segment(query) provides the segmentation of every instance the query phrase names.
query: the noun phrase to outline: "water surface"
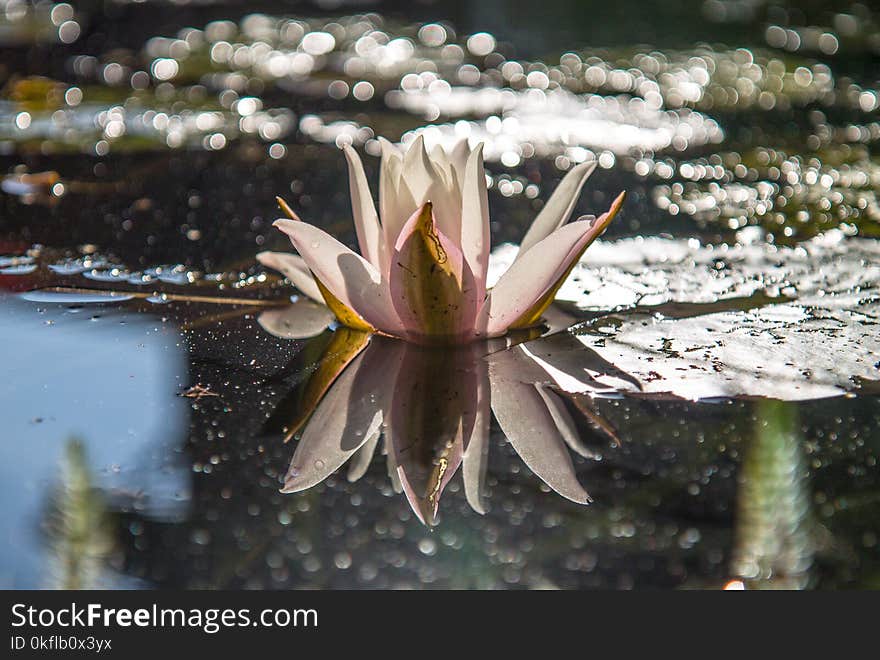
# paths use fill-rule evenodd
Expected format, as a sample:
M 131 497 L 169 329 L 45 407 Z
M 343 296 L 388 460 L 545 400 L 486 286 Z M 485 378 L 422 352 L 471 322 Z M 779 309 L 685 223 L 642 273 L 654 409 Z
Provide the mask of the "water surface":
M 878 137 L 880 17 L 859 3 L 677 2 L 649 18 L 640 3 L 559 2 L 512 11 L 506 2 L 309 6 L 296 16 L 287 8 L 221 4 L 2 5 L 0 73 L 0 338 L 4 347 L 0 406 L 4 420 L 0 584 L 11 587 L 421 588 L 868 587 L 880 585 L 878 545 L 880 422 L 878 320 Z M 573 216 L 600 214 L 621 189 L 629 191 L 622 215 L 573 272 L 543 329 L 452 353 L 412 348 L 342 330 L 276 275 L 257 266 L 257 251 L 290 248 L 272 225 L 280 193 L 309 221 L 352 243 L 347 173 L 337 145 L 354 143 L 376 181 L 378 134 L 407 143 L 421 132 L 431 145 L 465 137 L 486 143 L 496 277 L 510 261 L 530 221 L 567 169 L 584 160 L 599 161 Z

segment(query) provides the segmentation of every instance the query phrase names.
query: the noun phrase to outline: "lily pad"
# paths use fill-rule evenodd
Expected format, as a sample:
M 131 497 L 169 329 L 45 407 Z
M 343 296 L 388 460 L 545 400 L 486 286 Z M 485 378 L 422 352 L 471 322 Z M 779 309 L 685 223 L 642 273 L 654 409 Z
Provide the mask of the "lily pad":
M 835 230 L 792 249 L 760 243 L 718 247 L 690 241 L 659 238 L 622 240 L 595 245 L 560 292 L 580 314 L 591 317 L 575 325 L 569 333 L 537 340 L 526 345 L 533 354 L 554 365 L 561 365 L 567 378 L 559 378 L 561 388 L 571 392 L 663 394 L 693 399 L 745 396 L 760 396 L 796 400 L 841 395 L 880 379 L 880 287 L 880 244 L 868 239 L 848 239 Z M 584 350 L 593 353 L 618 371 L 582 364 Z M 516 248 L 503 247 L 494 256 L 512 255 Z

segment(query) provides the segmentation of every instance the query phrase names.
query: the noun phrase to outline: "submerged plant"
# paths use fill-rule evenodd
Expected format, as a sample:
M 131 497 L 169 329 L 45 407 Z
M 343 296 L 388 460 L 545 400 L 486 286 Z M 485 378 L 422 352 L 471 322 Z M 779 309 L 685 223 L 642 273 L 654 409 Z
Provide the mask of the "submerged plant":
M 504 335 L 509 330 L 536 325 L 586 248 L 603 232 L 619 210 L 624 194 L 619 195 L 607 212 L 598 218 L 567 223 L 583 184 L 595 168 L 594 162 L 578 165 L 567 174 L 524 236 L 517 258 L 492 289 L 486 287 L 490 245 L 486 176 L 483 168 L 482 144 L 473 149 L 463 140 L 449 154 L 438 146 L 428 154 L 421 135 L 404 153 L 383 139 L 378 214 L 361 161 L 354 148 L 346 146 L 354 220 L 361 256 L 355 253 L 327 233 L 302 221 L 282 200 L 278 200 L 289 217 L 273 223 L 287 235 L 301 256 L 272 252 L 258 254 L 259 262 L 284 273 L 306 295 L 327 305 L 341 323 L 358 330 L 384 334 L 421 344 L 455 344 Z
M 83 443 L 77 439 L 71 439 L 66 443 L 59 486 L 52 499 L 52 507 L 47 526 L 51 539 L 51 553 L 53 560 L 49 572 L 49 587 L 61 589 L 87 589 L 100 587 L 103 583 L 108 561 L 113 551 L 113 540 L 108 523 L 106 505 L 95 487 Z

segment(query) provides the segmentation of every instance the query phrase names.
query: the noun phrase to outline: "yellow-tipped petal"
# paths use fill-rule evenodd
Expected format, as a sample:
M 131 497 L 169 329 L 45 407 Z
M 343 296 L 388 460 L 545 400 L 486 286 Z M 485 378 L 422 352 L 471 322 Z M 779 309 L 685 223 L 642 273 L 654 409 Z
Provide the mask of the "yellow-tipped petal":
M 374 328 L 360 317 L 357 313 L 338 299 L 319 279 L 315 278 L 315 282 L 327 306 L 342 324 L 354 330 L 366 332 L 375 332 Z
M 427 202 L 410 219 L 403 228 L 394 251 L 391 266 L 390 285 L 393 302 L 405 329 L 412 338 L 430 340 L 455 337 L 463 331 L 464 324 L 469 322 L 465 308 L 465 297 L 462 292 L 462 256 L 460 250 L 444 235 L 439 231 L 433 215 L 431 202 Z
M 355 330 L 367 332 L 374 332 L 375 328 L 362 319 L 356 312 L 344 303 L 327 288 L 314 273 L 310 271 L 318 290 L 327 306 L 342 324 Z M 283 212 L 292 220 L 301 222 L 299 217 L 281 197 L 276 197 L 276 201 Z
M 518 318 L 515 322 L 510 325 L 510 329 L 520 329 L 537 325 L 545 311 L 555 299 L 557 293 L 583 254 L 592 242 L 607 228 L 618 212 L 625 198 L 625 192 L 622 192 L 615 200 L 607 212 L 597 220 L 591 232 L 591 236 L 579 250 L 573 254 L 570 262 L 555 283 L 535 302 L 533 306 Z
M 279 207 L 285 215 L 289 218 L 293 220 L 300 221 L 299 217 L 292 209 L 284 199 L 279 196 L 276 196 L 275 199 Z
M 291 241 L 315 277 L 337 299 L 364 321 L 381 332 L 402 337 L 403 329 L 398 316 L 393 307 L 387 283 L 373 265 L 329 234 L 307 223 L 278 218 L 273 224 L 290 237 Z M 350 315 L 343 315 L 344 320 L 356 323 Z M 333 303 L 332 298 L 324 303 Z

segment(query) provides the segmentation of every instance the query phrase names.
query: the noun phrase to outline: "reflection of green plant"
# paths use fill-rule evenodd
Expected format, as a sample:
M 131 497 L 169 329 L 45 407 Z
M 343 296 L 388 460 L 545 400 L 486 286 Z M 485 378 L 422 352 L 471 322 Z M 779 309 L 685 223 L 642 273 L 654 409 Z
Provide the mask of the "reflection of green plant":
M 757 417 L 758 423 L 754 438 L 741 469 L 737 505 L 736 537 L 731 572 L 751 588 L 801 589 L 808 586 L 814 551 L 807 489 L 806 470 L 803 459 L 800 433 L 794 407 L 778 401 L 765 401 L 759 405 Z
M 15 80 L 0 89 L 0 140 L 9 141 L 21 152 L 35 151 L 57 153 L 94 151 L 99 140 L 105 143 L 99 148 L 128 153 L 201 145 L 206 148 L 223 148 L 229 139 L 259 135 L 261 130 L 270 124 L 280 137 L 291 129 L 292 115 L 285 109 L 257 111 L 245 123 L 238 112 L 231 111 L 199 86 L 187 86 L 140 89 L 134 90 L 117 86 L 86 85 L 74 86 L 47 78 L 35 76 Z M 222 135 L 223 139 L 214 146 L 206 145 L 205 140 L 215 135 Z M 21 112 L 25 118 L 23 125 L 17 118 Z
M 93 588 L 98 586 L 104 563 L 113 548 L 113 542 L 106 516 L 106 508 L 103 500 L 93 484 L 82 442 L 72 438 L 67 444 L 62 464 L 62 478 L 53 500 L 54 510 L 49 522 L 49 529 L 54 562 L 51 580 L 51 587 L 62 589 L 76 589 Z

